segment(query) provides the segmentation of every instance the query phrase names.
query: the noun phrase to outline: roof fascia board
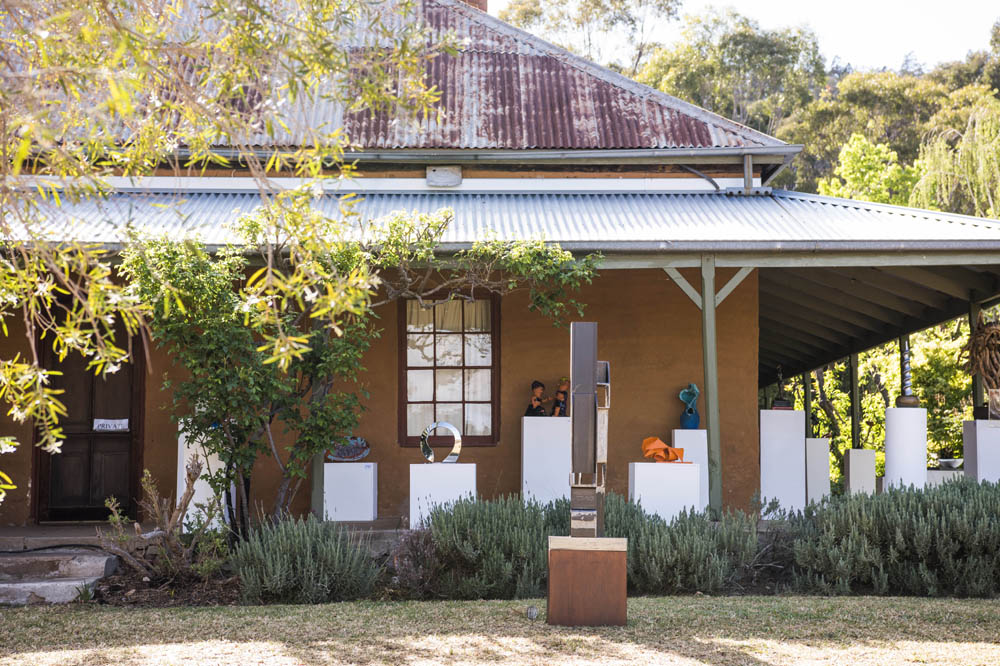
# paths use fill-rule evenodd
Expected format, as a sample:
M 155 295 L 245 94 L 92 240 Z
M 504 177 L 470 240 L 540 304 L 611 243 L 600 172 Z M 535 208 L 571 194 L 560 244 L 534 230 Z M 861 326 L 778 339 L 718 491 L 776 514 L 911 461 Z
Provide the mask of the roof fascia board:
M 781 164 L 804 148 L 796 143 L 777 146 L 730 148 L 614 149 L 520 150 L 496 149 L 473 150 L 465 149 L 420 149 L 369 151 L 347 151 L 342 159 L 346 162 L 368 162 L 436 164 L 498 164 L 502 163 L 535 164 L 563 163 L 568 164 L 620 164 L 627 163 L 650 164 L 731 162 L 742 163 L 743 155 L 752 155 L 757 164 Z M 244 153 L 233 149 L 218 148 L 214 152 L 227 159 L 239 160 Z M 254 150 L 257 157 L 266 159 L 279 149 L 265 150 Z M 181 150 L 176 155 L 182 160 L 190 159 L 189 151 Z
M 761 268 L 915 266 L 976 265 L 995 265 L 999 243 L 992 249 L 971 251 L 918 251 L 883 253 L 874 253 L 867 251 L 818 253 L 786 252 L 780 250 L 768 252 L 720 252 L 716 254 L 716 266 L 734 268 L 748 267 Z M 699 249 L 689 248 L 686 253 L 668 254 L 635 254 L 626 252 L 605 254 L 601 267 L 607 269 L 626 269 L 674 267 L 679 268 L 700 266 L 700 252 L 712 252 L 710 248 L 704 247 Z M 578 252 L 592 251 L 596 248 L 577 248 L 570 244 L 562 244 L 562 248 Z
M 501 193 L 514 194 L 543 194 L 566 193 L 607 194 L 658 193 L 681 194 L 713 194 L 717 191 L 711 183 L 692 176 L 685 178 L 466 178 L 460 185 L 446 187 L 428 186 L 425 178 L 392 178 L 362 177 L 354 179 L 334 178 L 317 181 L 300 178 L 269 178 L 265 186 L 274 192 L 317 183 L 328 194 L 402 193 L 463 194 Z M 152 176 L 143 178 L 107 177 L 102 180 L 118 192 L 129 192 L 210 194 L 227 193 L 258 194 L 262 189 L 262 182 L 250 177 Z M 27 176 L 20 181 L 19 186 L 32 188 L 42 181 L 58 185 L 60 181 L 42 176 Z M 723 188 L 741 186 L 742 178 L 718 178 L 714 180 Z M 759 185 L 759 179 L 754 179 L 755 185 Z
M 794 156 L 801 152 L 803 147 L 797 143 L 778 146 L 731 148 L 611 149 L 549 150 L 516 150 L 496 149 L 488 150 L 444 149 L 369 151 L 354 151 L 345 153 L 344 161 L 405 162 L 429 160 L 462 163 L 522 162 L 527 163 L 552 162 L 591 162 L 598 160 L 614 163 L 642 160 L 651 160 L 681 163 L 695 159 L 701 161 L 730 158 L 735 162 L 741 163 L 744 155 L 753 155 L 755 162 L 776 164 L 784 162 L 787 156 Z

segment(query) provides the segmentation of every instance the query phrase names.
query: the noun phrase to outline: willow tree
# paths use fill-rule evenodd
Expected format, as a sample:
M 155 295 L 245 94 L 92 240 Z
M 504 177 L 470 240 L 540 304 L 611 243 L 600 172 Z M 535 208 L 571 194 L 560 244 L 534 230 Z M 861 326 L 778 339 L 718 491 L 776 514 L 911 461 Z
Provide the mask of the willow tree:
M 128 342 L 148 335 L 149 304 L 119 278 L 109 248 L 74 235 L 66 203 L 102 204 L 111 191 L 105 177 L 196 173 L 211 165 L 243 169 L 259 183 L 262 206 L 290 222 L 304 213 L 276 193 L 268 178 L 277 173 L 316 179 L 335 177 L 349 169 L 342 161 L 349 139 L 339 127 L 302 127 L 296 124 L 301 106 L 333 100 L 348 112 L 385 109 L 403 121 L 433 110 L 439 94 L 424 81 L 427 61 L 450 48 L 448 37 L 435 38 L 417 16 L 413 1 L 327 0 L 0 0 L 0 246 L 0 320 L 23 327 L 28 354 L 0 353 L 0 396 L 14 421 L 33 424 L 41 448 L 58 453 L 64 438 L 59 421 L 67 412 L 51 379 L 57 370 L 43 366 L 42 346 L 50 346 L 59 361 L 71 354 L 83 355 L 92 373 L 113 373 L 125 362 L 141 362 L 141 346 Z M 316 259 L 329 252 L 329 239 L 311 236 L 296 244 L 280 274 L 273 260 L 283 250 L 264 237 L 265 269 L 254 285 L 253 317 L 268 324 L 267 359 L 283 369 L 309 352 L 309 345 L 283 324 L 290 304 L 314 297 L 315 319 L 336 330 L 343 317 L 364 308 L 377 278 L 363 269 L 344 274 Z M 293 132 L 308 139 L 299 148 L 261 152 L 260 144 L 281 145 L 275 138 Z M 11 452 L 19 443 L 10 436 L 0 439 L 0 452 Z M 0 497 L 16 483 L 0 472 Z M 128 339 L 114 332 L 122 322 Z M 117 236 L 118 245 L 128 246 L 128 238 Z
M 963 132 L 952 131 L 939 134 L 923 145 L 920 152 L 920 164 L 922 175 L 915 187 L 911 199 L 911 204 L 956 213 L 996 218 L 1000 218 L 1000 101 L 978 107 L 971 115 Z

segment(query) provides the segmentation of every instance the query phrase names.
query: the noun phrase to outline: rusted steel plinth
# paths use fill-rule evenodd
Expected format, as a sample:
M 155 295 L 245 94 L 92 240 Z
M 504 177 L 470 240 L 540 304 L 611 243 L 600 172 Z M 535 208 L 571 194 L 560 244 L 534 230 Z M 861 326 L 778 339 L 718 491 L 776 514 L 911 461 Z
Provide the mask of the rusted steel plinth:
M 624 626 L 627 620 L 627 538 L 586 538 L 549 536 L 547 622 L 551 625 L 574 626 Z

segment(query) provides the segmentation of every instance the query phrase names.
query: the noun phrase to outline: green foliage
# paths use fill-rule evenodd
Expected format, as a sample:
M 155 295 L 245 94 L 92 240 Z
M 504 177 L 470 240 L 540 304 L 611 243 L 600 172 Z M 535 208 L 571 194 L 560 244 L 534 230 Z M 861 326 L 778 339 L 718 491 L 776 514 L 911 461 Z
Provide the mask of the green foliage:
M 547 573 L 547 537 L 553 533 L 547 518 L 552 509 L 533 502 L 524 502 L 516 495 L 491 501 L 463 500 L 448 506 L 433 508 L 429 518 L 429 528 L 440 566 L 435 576 L 437 594 L 447 598 L 473 599 L 482 598 L 524 598 L 543 595 Z M 568 518 L 568 507 L 564 511 Z
M 538 0 L 511 0 L 499 14 L 501 19 L 523 29 L 539 32 L 544 38 L 596 62 L 606 63 L 630 76 L 635 76 L 656 45 L 655 36 L 666 22 L 675 18 L 680 0 L 555 0 L 549 3 Z M 609 51 L 611 43 L 615 45 L 617 52 Z
M 174 362 L 189 372 L 174 388 L 174 411 L 188 440 L 219 456 L 225 465 L 212 479 L 218 492 L 238 478 L 237 523 L 244 532 L 250 511 L 244 484 L 259 457 L 269 455 L 283 477 L 271 507 L 274 520 L 287 514 L 314 458 L 339 441 L 344 443 L 358 425 L 367 393 L 359 382 L 364 356 L 379 333 L 375 323 L 378 307 L 405 297 L 429 305 L 482 294 L 528 290 L 531 308 L 559 323 L 584 309 L 571 293 L 594 277 L 599 255 L 579 257 L 541 240 L 521 241 L 478 240 L 468 249 L 443 256 L 439 245 L 452 219 L 451 211 L 408 215 L 400 211 L 377 221 L 355 221 L 364 233 L 355 234 L 349 202 L 341 201 L 346 218 L 332 218 L 319 214 L 312 195 L 283 193 L 238 224 L 246 244 L 210 254 L 202 245 L 159 239 L 135 240 L 125 249 L 122 270 L 144 302 L 153 304 L 150 323 L 153 339 L 168 349 Z M 282 427 L 292 434 L 291 443 L 279 450 L 277 430 Z M 251 273 L 248 252 L 256 249 L 261 267 Z M 275 288 L 285 295 L 272 299 Z
M 762 29 L 756 21 L 731 11 L 724 14 L 716 12 L 690 17 L 681 39 L 672 47 L 658 50 L 638 76 L 637 80 L 764 132 L 773 133 L 783 119 L 809 103 L 818 93 L 825 80 L 824 66 L 815 35 L 803 28 L 775 30 Z
M 918 155 L 923 136 L 933 128 L 929 123 L 947 101 L 948 89 L 924 77 L 909 76 L 884 71 L 880 72 L 855 72 L 842 77 L 834 89 L 825 89 L 816 100 L 791 115 L 777 131 L 778 138 L 793 143 L 803 144 L 804 148 L 791 167 L 796 189 L 804 191 L 816 191 L 818 179 L 828 175 L 833 171 L 842 148 L 854 134 L 861 134 L 873 144 L 885 144 L 896 153 L 900 164 L 912 164 Z
M 304 520 L 286 520 L 261 526 L 253 530 L 245 541 L 238 544 L 233 555 L 233 564 L 240 579 L 243 598 L 250 603 L 322 603 L 371 597 L 381 573 L 381 567 L 373 560 L 364 542 L 334 523 L 321 523 L 311 516 Z
M 906 206 L 918 174 L 914 168 L 900 165 L 896 153 L 885 144 L 874 144 L 861 134 L 853 134 L 841 150 L 833 178 L 818 180 L 818 190 L 822 195 Z
M 801 589 L 829 594 L 865 593 L 993 597 L 1000 592 L 1000 485 L 963 480 L 927 490 L 893 489 L 876 496 L 856 495 L 842 497 L 818 507 L 809 521 L 802 522 L 793 545 L 797 583 Z
M 464 500 L 432 510 L 428 530 L 416 532 L 399 543 L 393 556 L 397 593 L 418 598 L 521 598 L 543 595 L 547 580 L 547 537 L 569 534 L 569 504 L 564 499 L 544 506 L 512 496 L 495 500 Z M 747 574 L 756 552 L 757 538 L 753 520 L 742 513 L 727 513 L 719 524 L 713 522 L 703 513 L 685 513 L 668 524 L 615 493 L 607 494 L 605 520 L 607 536 L 629 538 L 628 580 L 631 591 L 641 594 L 692 592 L 717 592 L 735 586 Z
M 658 517 L 646 514 L 641 507 L 612 492 L 606 502 L 606 536 L 628 538 L 628 577 L 630 589 L 641 594 L 673 594 L 687 592 L 715 593 L 733 589 L 746 574 L 757 550 L 756 522 L 743 512 L 727 512 L 716 524 L 703 513 L 685 511 L 668 523 Z
M 920 159 L 923 175 L 915 187 L 912 202 L 920 206 L 971 215 L 1000 218 L 1000 102 L 991 100 L 970 113 L 967 124 L 962 132 L 939 133 L 921 148 Z
M 28 354 L 0 358 L 0 396 L 17 422 L 31 422 L 43 449 L 58 453 L 64 436 L 59 424 L 66 412 L 59 393 L 48 385 L 58 370 L 42 368 L 42 339 L 60 361 L 68 354 L 81 354 L 95 374 L 113 372 L 125 362 L 137 362 L 129 350 L 143 347 L 115 337 L 116 321 L 132 336 L 144 330 L 147 304 L 113 275 L 114 256 L 104 246 L 52 242 L 52 219 L 64 219 L 63 202 L 91 201 L 96 207 L 111 188 L 104 176 L 141 176 L 172 167 L 178 176 L 213 165 L 235 165 L 260 182 L 262 192 L 282 205 L 295 197 L 274 197 L 266 178 L 278 171 L 308 178 L 329 177 L 352 170 L 341 162 L 349 141 L 340 127 L 299 127 L 301 107 L 322 100 L 342 104 L 350 113 L 379 108 L 405 123 L 432 112 L 441 92 L 427 87 L 424 76 L 428 60 L 454 49 L 451 34 L 436 39 L 415 15 L 412 0 L 390 3 L 343 0 L 312 2 L 200 0 L 181 2 L 154 0 L 39 0 L 3 4 L 0 103 L 0 238 L 6 252 L 0 264 L 0 323 L 14 316 L 24 321 Z M 270 322 L 272 357 L 284 367 L 300 352 L 301 342 L 279 325 L 286 304 L 302 300 L 319 265 L 309 247 L 295 256 L 290 276 L 269 275 L 259 292 L 254 315 Z M 367 294 L 366 274 L 337 275 L 344 288 L 319 295 L 330 325 L 359 306 L 352 296 Z M 277 137 L 307 129 L 309 144 L 260 156 L 259 145 L 286 145 Z M 16 484 L 0 471 L 0 498 Z M 13 437 L 0 437 L 0 453 L 17 447 Z M 268 240 L 269 256 L 284 251 Z

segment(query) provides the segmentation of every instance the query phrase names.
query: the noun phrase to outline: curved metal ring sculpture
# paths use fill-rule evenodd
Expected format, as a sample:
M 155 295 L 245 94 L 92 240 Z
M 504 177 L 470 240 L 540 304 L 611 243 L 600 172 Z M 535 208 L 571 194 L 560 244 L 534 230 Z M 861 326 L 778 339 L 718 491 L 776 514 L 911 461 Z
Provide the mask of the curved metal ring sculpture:
M 454 444 L 452 449 L 445 459 L 440 462 L 445 463 L 456 463 L 461 452 L 462 440 L 461 434 L 455 426 L 447 422 L 435 422 L 425 428 L 420 437 L 420 450 L 429 463 L 434 463 L 435 459 L 433 450 L 429 444 L 429 435 L 440 427 L 450 431 L 454 437 Z

